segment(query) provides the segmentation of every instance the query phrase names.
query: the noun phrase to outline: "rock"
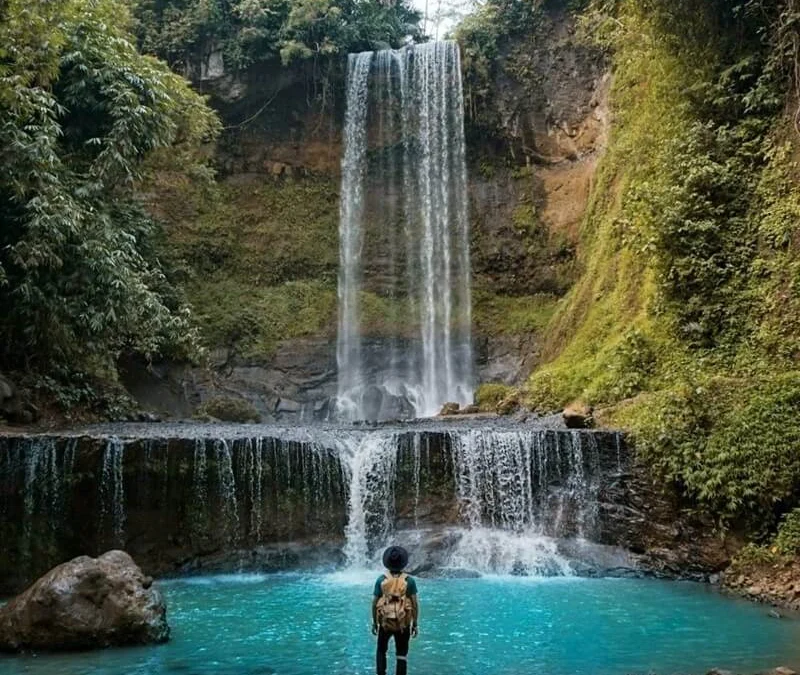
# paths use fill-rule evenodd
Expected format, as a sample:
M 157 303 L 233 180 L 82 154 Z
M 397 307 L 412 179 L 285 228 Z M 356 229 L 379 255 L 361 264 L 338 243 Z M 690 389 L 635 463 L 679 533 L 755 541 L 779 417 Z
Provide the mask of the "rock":
M 301 413 L 302 406 L 299 402 L 285 398 L 281 398 L 276 405 L 275 410 L 276 413 L 293 414 Z
M 260 421 L 260 415 L 253 405 L 248 401 L 242 398 L 227 396 L 216 396 L 204 402 L 197 412 L 201 416 L 206 415 L 225 422 L 245 423 Z
M 99 648 L 118 645 L 160 643 L 169 640 L 169 629 L 166 619 L 166 608 L 160 592 L 152 586 L 152 579 L 145 576 L 127 553 L 113 549 L 97 558 L 81 556 L 53 568 L 22 593 L 0 609 L 0 651 L 19 651 L 25 649 L 66 650 Z
M 13 398 L 15 393 L 15 388 L 12 382 L 6 378 L 0 372 L 0 407 L 2 407 L 5 403 Z
M 593 416 L 593 409 L 589 406 L 576 402 L 566 407 L 563 412 L 562 415 L 567 428 L 574 429 L 590 428 L 594 425 Z
M 480 413 L 480 409 L 478 405 L 474 404 L 464 406 L 464 407 L 459 410 L 459 414 L 465 415 L 469 415 L 476 414 Z
M 442 407 L 439 413 L 439 416 L 450 416 L 459 414 L 460 407 L 458 403 L 454 402 L 446 402 Z
M 40 418 L 40 411 L 33 403 L 28 400 L 24 394 L 19 391 L 11 381 L 0 373 L 0 419 L 4 419 L 11 424 L 17 424 L 26 425 L 35 423 Z
M 514 392 L 504 398 L 497 404 L 496 409 L 497 414 L 503 416 L 508 416 L 518 411 L 520 407 L 519 394 Z
M 769 611 L 768 615 L 772 618 L 779 619 L 783 618 L 782 614 L 776 610 L 775 611 L 774 609 Z

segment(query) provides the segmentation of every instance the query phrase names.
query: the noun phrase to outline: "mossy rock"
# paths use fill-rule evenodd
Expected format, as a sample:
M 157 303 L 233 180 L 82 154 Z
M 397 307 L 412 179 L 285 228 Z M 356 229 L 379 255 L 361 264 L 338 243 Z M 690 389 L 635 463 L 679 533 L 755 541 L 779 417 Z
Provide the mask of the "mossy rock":
M 520 409 L 521 403 L 520 395 L 518 391 L 513 391 L 504 398 L 497 404 L 496 409 L 497 414 L 501 416 L 507 416 L 516 412 Z
M 198 411 L 198 416 L 205 419 L 212 418 L 226 422 L 244 423 L 253 422 L 259 422 L 261 418 L 258 412 L 252 404 L 244 399 L 224 396 L 219 396 L 210 399 L 201 406 Z

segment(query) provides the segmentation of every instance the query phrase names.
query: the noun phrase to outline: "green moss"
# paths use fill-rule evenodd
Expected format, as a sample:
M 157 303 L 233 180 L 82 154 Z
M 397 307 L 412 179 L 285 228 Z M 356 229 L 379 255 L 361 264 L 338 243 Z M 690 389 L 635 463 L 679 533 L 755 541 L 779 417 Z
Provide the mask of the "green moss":
M 198 409 L 198 416 L 208 416 L 222 421 L 240 423 L 256 422 L 260 421 L 260 415 L 252 404 L 243 399 L 219 396 L 221 397 L 215 397 L 207 401 Z
M 497 383 L 484 383 L 479 386 L 475 393 L 475 401 L 482 412 L 494 412 L 497 408 L 498 404 L 509 396 L 514 390 L 509 386 Z
M 166 180 L 160 180 L 158 208 L 171 223 L 164 248 L 174 267 L 182 269 L 183 282 L 204 344 L 209 348 L 226 347 L 239 356 L 258 362 L 270 359 L 280 339 L 335 334 L 336 310 L 336 278 L 338 263 L 338 198 L 334 179 L 324 178 L 276 178 L 264 175 L 244 183 L 229 183 L 202 190 L 194 189 L 182 181 L 172 185 Z
M 540 225 L 535 208 L 531 203 L 521 202 L 514 210 L 512 214 L 512 222 L 518 233 L 529 236 L 534 236 L 540 231 Z
M 612 97 L 615 127 L 595 184 L 580 240 L 581 277 L 559 306 L 543 334 L 544 366 L 532 375 L 523 392 L 528 405 L 551 411 L 579 398 L 597 407 L 602 421 L 630 429 L 640 452 L 659 475 L 723 524 L 744 524 L 754 533 L 774 531 L 780 515 L 800 502 L 800 363 L 800 250 L 800 193 L 797 189 L 798 141 L 775 104 L 785 90 L 770 69 L 768 49 L 750 19 L 725 15 L 738 26 L 736 40 L 718 19 L 729 10 L 713 3 L 698 13 L 682 3 L 639 3 L 628 0 L 616 4 L 612 23 L 615 75 Z
M 322 282 L 294 281 L 275 286 L 260 287 L 244 284 L 241 279 L 230 278 L 222 280 L 193 284 L 187 290 L 207 346 L 211 348 L 225 346 L 243 358 L 256 361 L 266 361 L 272 357 L 279 342 L 284 339 L 335 334 L 336 314 L 336 289 Z
M 543 294 L 519 297 L 493 294 L 485 291 L 476 291 L 473 296 L 473 324 L 476 331 L 483 335 L 522 335 L 539 334 L 548 324 L 556 308 L 558 300 L 553 296 Z

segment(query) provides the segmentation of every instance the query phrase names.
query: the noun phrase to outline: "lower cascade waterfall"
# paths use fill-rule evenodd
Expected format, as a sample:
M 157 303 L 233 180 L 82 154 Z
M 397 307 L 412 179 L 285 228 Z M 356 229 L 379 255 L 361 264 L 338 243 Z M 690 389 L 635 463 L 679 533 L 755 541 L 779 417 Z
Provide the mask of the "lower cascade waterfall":
M 337 417 L 344 419 L 389 419 L 436 414 L 444 402 L 472 403 L 472 370 L 470 273 L 463 101 L 459 47 L 454 41 L 442 41 L 396 49 L 349 55 L 340 214 L 339 314 L 337 352 L 338 376 Z M 367 326 L 366 298 L 370 297 L 371 313 L 381 312 L 381 327 Z M 377 340 L 366 339 L 366 329 L 379 334 Z
M 612 433 L 533 429 L 422 428 L 294 431 L 266 428 L 257 436 L 203 437 L 174 439 L 110 436 L 0 438 L 0 534 L 10 546 L 10 561 L 19 566 L 86 553 L 87 540 L 99 551 L 112 547 L 130 547 L 149 537 L 193 550 L 249 551 L 277 542 L 330 541 L 338 547 L 338 564 L 357 569 L 379 565 L 383 547 L 398 542 L 412 550 L 412 560 L 475 571 L 535 575 L 569 575 L 570 566 L 555 544 L 561 539 L 598 540 L 601 526 L 598 505 L 606 483 L 625 472 L 620 436 Z

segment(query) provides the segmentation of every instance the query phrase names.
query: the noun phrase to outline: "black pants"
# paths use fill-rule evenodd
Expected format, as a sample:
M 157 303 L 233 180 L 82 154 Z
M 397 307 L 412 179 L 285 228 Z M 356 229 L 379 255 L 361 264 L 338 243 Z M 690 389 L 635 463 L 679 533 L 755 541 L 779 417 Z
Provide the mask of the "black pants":
M 407 656 L 409 647 L 410 635 L 410 628 L 394 633 L 385 631 L 380 627 L 377 640 L 376 669 L 377 675 L 386 675 L 387 669 L 387 652 L 390 638 L 394 637 L 397 660 L 396 669 L 396 675 L 406 675 L 407 671 Z

